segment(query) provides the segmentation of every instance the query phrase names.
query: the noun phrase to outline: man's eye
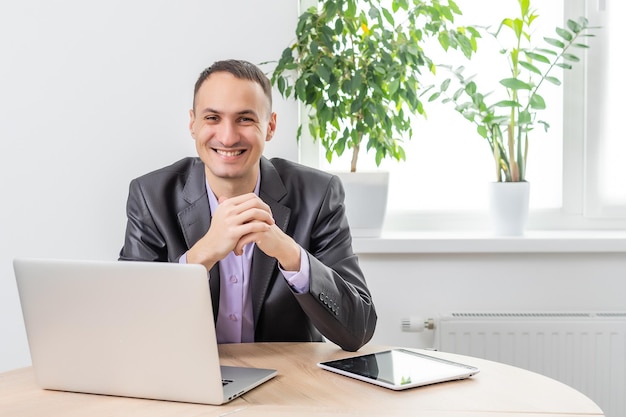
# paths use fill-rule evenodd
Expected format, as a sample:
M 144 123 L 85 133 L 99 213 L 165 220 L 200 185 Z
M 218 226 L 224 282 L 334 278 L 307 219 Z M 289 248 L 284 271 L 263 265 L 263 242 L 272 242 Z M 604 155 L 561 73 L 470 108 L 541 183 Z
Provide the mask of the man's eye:
M 206 120 L 213 121 L 218 120 L 217 116 L 210 115 L 206 115 L 204 119 Z

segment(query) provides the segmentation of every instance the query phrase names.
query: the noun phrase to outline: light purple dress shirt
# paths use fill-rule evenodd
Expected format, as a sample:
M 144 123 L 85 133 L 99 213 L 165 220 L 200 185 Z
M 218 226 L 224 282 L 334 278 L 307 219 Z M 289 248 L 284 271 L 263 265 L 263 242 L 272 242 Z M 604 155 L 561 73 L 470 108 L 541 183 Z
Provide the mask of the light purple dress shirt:
M 255 244 L 251 243 L 245 246 L 242 255 L 238 256 L 232 252 L 219 262 L 220 280 L 220 292 L 219 309 L 216 324 L 216 331 L 218 343 L 231 343 L 254 342 L 254 324 L 252 306 L 250 294 L 250 281 L 255 278 L 250 275 L 252 257 Z M 295 292 L 302 293 L 309 292 L 309 263 L 306 251 L 300 247 L 301 255 L 300 271 L 286 271 L 278 266 L 290 286 Z M 211 213 L 215 212 L 218 206 L 218 202 L 207 181 L 206 185 Z M 258 197 L 260 185 L 260 172 L 254 192 Z M 180 259 L 180 263 L 186 263 L 186 253 Z

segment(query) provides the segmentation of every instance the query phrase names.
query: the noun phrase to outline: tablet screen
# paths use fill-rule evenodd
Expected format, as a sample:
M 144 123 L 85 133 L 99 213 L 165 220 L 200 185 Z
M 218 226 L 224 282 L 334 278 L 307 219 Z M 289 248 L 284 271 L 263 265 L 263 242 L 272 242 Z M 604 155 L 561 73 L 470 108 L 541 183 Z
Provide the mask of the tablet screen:
M 394 349 L 386 351 L 320 363 L 319 366 L 325 369 L 390 388 L 395 389 L 402 389 L 469 377 L 478 372 L 477 368 L 470 366 L 403 349 Z

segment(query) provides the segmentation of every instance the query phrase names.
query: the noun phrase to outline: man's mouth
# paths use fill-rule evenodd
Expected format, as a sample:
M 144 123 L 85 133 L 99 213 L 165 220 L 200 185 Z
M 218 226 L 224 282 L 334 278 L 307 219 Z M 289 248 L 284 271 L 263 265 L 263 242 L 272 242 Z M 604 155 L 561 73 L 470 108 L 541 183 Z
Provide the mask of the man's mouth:
M 227 157 L 234 157 L 239 155 L 243 153 L 245 151 L 243 150 L 233 150 L 229 151 L 217 149 L 214 150 L 220 155 Z

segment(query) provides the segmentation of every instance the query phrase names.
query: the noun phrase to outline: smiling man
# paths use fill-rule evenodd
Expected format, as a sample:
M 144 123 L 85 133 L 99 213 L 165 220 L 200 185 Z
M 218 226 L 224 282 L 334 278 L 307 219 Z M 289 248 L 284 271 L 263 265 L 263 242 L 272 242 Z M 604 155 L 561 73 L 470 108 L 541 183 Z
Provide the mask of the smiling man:
M 127 210 L 128 223 L 120 260 L 160 261 L 202 264 L 206 267 L 212 295 L 217 334 L 219 343 L 233 343 L 261 341 L 322 341 L 324 337 L 350 351 L 357 350 L 372 338 L 377 318 L 371 296 L 351 245 L 351 235 L 345 215 L 343 188 L 338 178 L 327 173 L 278 158 L 266 159 L 263 155 L 265 143 L 273 138 L 276 128 L 276 114 L 272 112 L 271 83 L 259 68 L 245 61 L 229 60 L 217 62 L 202 72 L 196 83 L 189 127 L 199 158 L 187 158 L 131 181 Z

